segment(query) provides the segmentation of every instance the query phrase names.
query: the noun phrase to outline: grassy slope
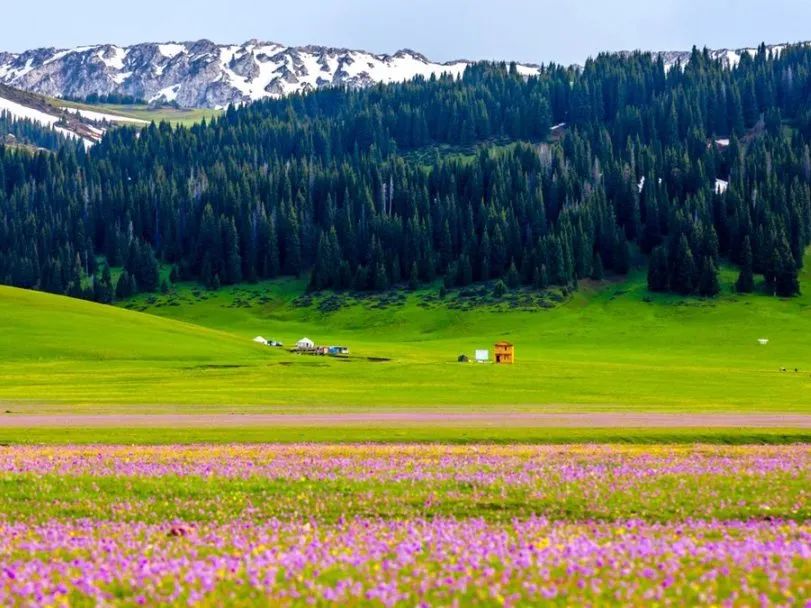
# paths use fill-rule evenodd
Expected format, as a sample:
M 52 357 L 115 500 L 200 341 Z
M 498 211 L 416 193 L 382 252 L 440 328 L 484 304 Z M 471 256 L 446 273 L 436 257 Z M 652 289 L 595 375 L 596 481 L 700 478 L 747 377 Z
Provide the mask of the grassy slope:
M 162 295 L 149 302 L 144 296 L 129 304 L 169 319 L 2 287 L 0 294 L 0 395 L 14 411 L 120 411 L 139 403 L 138 411 L 209 410 L 226 411 L 284 411 L 405 406 L 569 410 L 621 409 L 632 410 L 811 412 L 811 348 L 806 337 L 811 329 L 810 296 L 784 301 L 768 297 L 727 295 L 713 302 L 647 294 L 641 275 L 626 282 L 584 287 L 569 301 L 550 310 L 504 312 L 490 307 L 461 312 L 440 302 L 427 309 L 419 306 L 420 293 L 410 295 L 406 303 L 375 309 L 368 300 L 330 313 L 292 304 L 304 285 L 300 282 L 284 281 L 193 295 L 191 286 L 181 287 L 173 305 Z M 319 342 L 350 345 L 354 356 L 348 361 L 301 356 L 253 345 L 249 339 L 258 334 L 292 343 L 305 334 Z M 518 364 L 511 367 L 454 363 L 457 354 L 490 345 L 502 337 L 516 342 Z M 222 334 L 174 321 L 210 326 Z M 767 347 L 757 345 L 759 336 L 771 339 Z M 811 292 L 809 276 L 802 277 L 806 293 Z M 384 357 L 392 360 L 374 363 L 366 357 Z M 724 275 L 727 292 L 733 276 Z
M 227 333 L 152 316 L 52 295 L 0 286 L 0 390 L 4 396 L 17 400 L 81 402 L 91 395 L 99 402 L 114 402 L 118 400 L 137 399 L 143 383 L 158 389 L 155 384 L 170 370 L 176 377 L 193 376 L 201 370 L 214 369 L 223 362 L 241 361 L 247 365 L 263 362 L 264 351 Z
M 223 111 L 210 109 L 176 109 L 169 107 L 151 107 L 146 105 L 96 104 L 81 103 L 57 99 L 52 102 L 60 106 L 95 111 L 148 121 L 154 121 L 159 122 L 164 120 L 173 124 L 187 126 L 200 122 L 204 119 L 208 120 L 219 115 Z

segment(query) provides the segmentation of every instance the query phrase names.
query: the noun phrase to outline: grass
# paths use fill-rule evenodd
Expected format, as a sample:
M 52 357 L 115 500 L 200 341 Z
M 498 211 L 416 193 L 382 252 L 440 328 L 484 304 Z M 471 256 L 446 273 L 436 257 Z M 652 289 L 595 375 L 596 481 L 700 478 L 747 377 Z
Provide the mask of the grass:
M 623 491 L 602 492 L 601 501 L 589 501 L 589 483 L 571 484 L 567 496 L 559 497 L 549 494 L 543 497 L 532 487 L 505 488 L 498 486 L 484 489 L 472 483 L 399 483 L 368 481 L 328 480 L 209 479 L 192 476 L 130 477 L 71 476 L 55 474 L 0 476 L 0 507 L 10 520 L 29 517 L 104 519 L 112 511 L 123 513 L 122 519 L 153 522 L 180 520 L 223 520 L 241 515 L 249 505 L 254 505 L 254 516 L 260 521 L 273 517 L 287 518 L 305 515 L 326 523 L 353 516 L 398 518 L 415 517 L 477 517 L 503 521 L 540 513 L 549 518 L 567 520 L 633 518 L 638 517 L 658 521 L 674 521 L 705 507 L 707 493 L 723 498 L 707 516 L 732 519 L 752 517 L 761 513 L 758 500 L 778 484 L 781 490 L 780 504 L 786 506 L 769 514 L 773 517 L 803 521 L 809 514 L 806 507 L 798 513 L 791 513 L 792 504 L 802 503 L 804 479 L 785 475 L 774 475 L 763 478 L 737 479 L 733 476 L 704 477 L 700 481 L 711 486 L 699 488 L 680 484 L 681 479 L 658 476 L 648 484 Z M 650 500 L 653 493 L 663 495 L 664 499 Z M 432 496 L 435 504 L 426 508 Z
M 647 293 L 640 273 L 623 282 L 590 283 L 566 298 L 555 291 L 544 296 L 525 294 L 497 303 L 453 293 L 441 301 L 436 288 L 365 298 L 326 295 L 303 299 L 304 281 L 283 280 L 208 292 L 191 285 L 179 285 L 173 294 L 142 296 L 126 303 L 127 310 L 10 288 L 0 288 L 0 401 L 15 413 L 123 411 L 136 404 L 139 412 L 184 411 L 284 412 L 386 408 L 542 410 L 546 411 L 811 412 L 811 346 L 805 337 L 811 332 L 810 295 L 784 301 L 759 295 L 740 296 L 731 294 L 732 273 L 723 274 L 725 294 L 713 301 Z M 304 356 L 252 344 L 256 334 L 290 343 L 306 335 L 323 344 L 347 344 L 353 351 L 349 360 Z M 491 346 L 502 338 L 516 343 L 516 366 L 456 364 L 456 355 Z M 803 277 L 804 292 L 811 293 L 811 281 Z M 771 340 L 766 347 L 756 343 L 761 336 Z
M 158 106 L 151 106 L 143 104 L 90 104 L 56 99 L 52 101 L 57 105 L 64 107 L 88 110 L 105 113 L 152 122 L 166 121 L 175 125 L 190 126 L 204 120 L 210 120 L 222 114 L 221 110 L 201 108 L 197 109 L 186 109 Z
M 18 429 L 0 428 L 0 446 L 39 444 L 44 445 L 75 444 L 134 445 L 264 443 L 270 442 L 282 444 L 303 442 L 325 444 L 352 443 L 362 442 L 384 444 L 398 443 L 460 445 L 487 444 L 590 444 L 596 442 L 607 444 L 668 445 L 712 444 L 717 445 L 779 445 L 797 443 L 811 443 L 811 431 L 794 429 L 722 428 L 699 429 L 689 428 L 656 429 L 640 428 L 611 429 L 603 428 L 537 428 L 508 426 L 493 428 L 462 426 L 429 427 L 425 425 L 401 426 L 308 426 L 287 425 L 274 427 L 180 428 L 63 428 L 49 427 Z
M 38 447 L 9 449 L 0 478 L 0 509 L 9 519 L 42 520 L 74 518 L 135 520 L 140 522 L 193 521 L 226 521 L 249 513 L 256 521 L 303 516 L 325 523 L 353 516 L 391 518 L 454 516 L 502 520 L 539 515 L 555 520 L 632 519 L 637 517 L 650 521 L 678 521 L 688 517 L 731 520 L 766 516 L 803 522 L 809 513 L 805 497 L 808 475 L 798 470 L 805 458 L 802 447 L 713 447 L 571 446 L 559 449 L 512 446 L 479 446 L 468 451 L 448 446 L 286 446 L 223 446 L 164 446 L 152 448 L 102 447 Z M 798 459 L 793 468 L 771 467 L 787 459 Z M 84 465 L 87 460 L 97 461 L 97 467 Z

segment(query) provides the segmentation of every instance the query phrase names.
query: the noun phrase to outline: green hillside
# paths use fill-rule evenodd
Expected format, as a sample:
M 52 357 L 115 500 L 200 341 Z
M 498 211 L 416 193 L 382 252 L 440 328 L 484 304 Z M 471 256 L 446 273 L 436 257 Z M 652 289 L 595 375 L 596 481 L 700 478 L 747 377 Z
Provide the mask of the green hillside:
M 146 398 L 158 401 L 160 381 L 171 376 L 194 375 L 196 370 L 215 369 L 223 362 L 241 361 L 248 365 L 264 361 L 264 352 L 228 333 L 60 296 L 0 286 L 0 378 L 0 400 L 75 403 L 87 402 L 112 403 L 139 400 L 141 386 L 151 386 L 153 392 Z
M 811 412 L 811 319 L 811 295 L 785 300 L 758 295 L 738 296 L 730 292 L 734 273 L 722 273 L 724 295 L 715 300 L 649 294 L 639 273 L 622 282 L 588 283 L 569 296 L 553 289 L 542 296 L 528 291 L 509 293 L 500 300 L 478 295 L 484 288 L 451 292 L 441 300 L 437 288 L 357 298 L 328 294 L 307 298 L 303 281 L 277 281 L 206 291 L 192 285 L 180 285 L 172 294 L 140 297 L 126 303 L 133 311 L 9 288 L 0 288 L 0 399 L 19 412 L 23 403 L 50 404 L 47 411 L 102 404 L 107 410 L 126 409 L 127 404 L 148 405 L 138 411 L 165 411 L 177 405 L 188 411 L 288 411 L 403 406 L 572 410 L 764 411 Z M 284 341 L 287 346 L 306 335 L 320 344 L 346 344 L 353 351 L 348 360 L 298 355 L 252 344 L 255 335 Z M 457 364 L 457 355 L 492 346 L 500 338 L 516 343 L 516 366 Z M 808 272 L 802 278 L 805 294 L 811 294 Z M 767 346 L 758 345 L 758 338 L 769 338 Z

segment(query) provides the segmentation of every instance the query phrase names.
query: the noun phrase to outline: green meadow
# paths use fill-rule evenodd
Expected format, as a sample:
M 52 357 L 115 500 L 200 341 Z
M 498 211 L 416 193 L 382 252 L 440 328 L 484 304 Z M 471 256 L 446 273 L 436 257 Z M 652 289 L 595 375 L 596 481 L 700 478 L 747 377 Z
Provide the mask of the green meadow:
M 724 295 L 714 300 L 650 294 L 639 272 L 623 282 L 584 283 L 577 292 L 511 292 L 496 300 L 485 285 L 440 296 L 438 286 L 377 296 L 338 294 L 307 295 L 304 281 L 284 280 L 207 291 L 193 284 L 179 284 L 170 293 L 141 296 L 114 308 L 52 295 L 0 287 L 0 397 L 4 410 L 15 413 L 100 412 L 298 412 L 417 408 L 447 410 L 580 411 L 756 412 L 811 413 L 811 282 L 806 270 L 801 297 L 785 301 L 760 294 L 741 296 L 732 293 L 733 273 L 724 273 Z M 283 341 L 288 348 L 305 335 L 319 344 L 349 345 L 352 355 L 345 359 L 301 355 L 252 343 L 256 335 Z M 510 366 L 456 362 L 458 357 L 503 339 L 515 343 L 517 364 Z
M 68 428 L 53 426 L 25 428 L 7 428 L 0 425 L 0 446 L 19 445 L 60 445 L 64 444 L 123 445 L 262 444 L 266 443 L 281 444 L 303 443 L 318 444 L 386 444 L 499 445 L 540 444 L 569 446 L 577 444 L 648 445 L 772 445 L 805 444 L 811 441 L 811 431 L 801 429 L 755 428 L 751 427 L 731 428 L 716 427 L 703 429 L 691 428 L 554 428 L 538 426 L 515 426 L 511 425 L 483 427 L 464 425 L 432 425 L 425 424 L 399 425 L 384 424 L 347 426 L 326 425 L 322 426 L 291 424 L 268 426 L 259 425 L 212 428 L 164 427 L 134 428 L 112 427 L 95 428 L 89 427 Z
M 206 109 L 188 109 L 145 105 L 141 104 L 92 104 L 53 99 L 52 102 L 56 105 L 63 107 L 88 110 L 143 120 L 149 122 L 157 122 L 166 121 L 174 125 L 189 126 L 205 120 L 209 120 L 222 114 L 222 110 Z

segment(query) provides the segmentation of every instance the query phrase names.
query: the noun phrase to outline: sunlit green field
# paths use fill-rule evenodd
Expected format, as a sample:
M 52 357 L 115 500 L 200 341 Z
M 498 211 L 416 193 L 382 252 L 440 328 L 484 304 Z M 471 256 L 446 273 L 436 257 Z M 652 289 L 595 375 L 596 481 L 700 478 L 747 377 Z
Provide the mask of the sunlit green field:
M 811 412 L 811 283 L 805 275 L 803 297 L 785 301 L 760 295 L 738 296 L 731 293 L 732 275 L 725 275 L 725 295 L 714 301 L 648 294 L 639 274 L 628 281 L 586 285 L 567 298 L 551 293 L 546 308 L 510 308 L 509 299 L 496 304 L 490 300 L 460 311 L 464 298 L 453 292 L 440 300 L 437 287 L 388 298 L 348 299 L 336 308 L 324 295 L 303 303 L 304 282 L 287 280 L 209 291 L 181 284 L 172 295 L 142 296 L 126 304 L 132 311 L 38 293 L 0 287 L 0 398 L 13 411 L 119 411 L 137 403 L 139 411 L 296 411 L 418 407 L 452 409 L 507 407 L 514 410 L 583 411 L 603 410 L 670 411 Z M 348 345 L 353 353 L 347 360 L 299 355 L 252 343 L 257 334 L 290 345 L 305 335 L 319 343 Z M 501 338 L 515 342 L 517 363 L 512 366 L 457 364 L 457 355 L 488 347 Z M 756 342 L 761 337 L 770 339 L 765 347 Z
M 53 100 L 58 106 L 82 109 L 106 113 L 153 122 L 165 121 L 178 125 L 189 126 L 204 120 L 209 120 L 223 114 L 221 110 L 208 109 L 204 108 L 185 109 L 166 107 L 152 107 L 148 105 L 100 104 L 91 104 L 60 100 Z

